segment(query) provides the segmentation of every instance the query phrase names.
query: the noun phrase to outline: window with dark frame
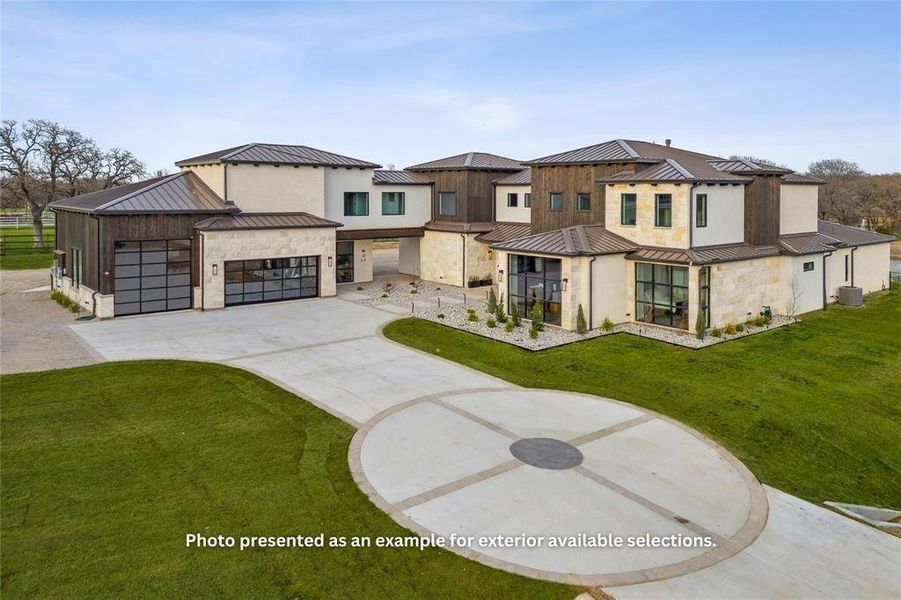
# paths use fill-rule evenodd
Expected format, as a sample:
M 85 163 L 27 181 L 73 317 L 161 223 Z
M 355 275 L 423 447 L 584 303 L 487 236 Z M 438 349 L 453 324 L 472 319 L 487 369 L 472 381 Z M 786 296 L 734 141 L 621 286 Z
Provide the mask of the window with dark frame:
M 369 216 L 369 196 L 368 192 L 344 192 L 344 216 Z
M 438 207 L 440 216 L 456 216 L 456 192 L 439 192 L 438 197 Z
M 704 316 L 704 327 L 709 328 L 711 323 L 710 304 L 710 277 L 711 271 L 709 266 L 699 268 L 699 309 Z
M 293 299 L 317 297 L 319 293 L 319 256 L 314 256 L 279 258 L 225 262 L 225 305 L 251 304 Z
M 696 228 L 702 228 L 707 227 L 707 194 L 698 194 L 695 199 L 696 207 Z
M 133 314 L 159 312 L 192 308 L 192 239 L 170 239 L 166 240 L 114 241 L 114 315 L 119 316 Z
M 591 193 L 578 193 L 576 199 L 577 211 L 582 212 L 589 212 L 591 209 Z
M 507 193 L 507 207 L 518 207 L 518 193 Z
M 848 282 L 849 274 L 849 256 L 846 254 L 844 257 L 844 280 Z
M 688 268 L 646 263 L 635 263 L 635 320 L 682 329 L 688 329 L 689 300 L 688 287 Z
M 336 243 L 336 283 L 348 283 L 354 281 L 354 241 L 341 241 Z
M 808 262 L 804 262 L 803 265 L 803 271 L 806 272 L 813 271 L 815 263 L 812 261 Z
M 405 192 L 382 192 L 382 216 L 396 216 L 405 214 Z
M 637 211 L 637 195 L 633 193 L 623 193 L 621 196 L 621 225 L 636 225 Z
M 524 207 L 527 208 L 531 208 L 532 202 L 532 197 L 531 193 L 524 193 Z
M 655 194 L 655 227 L 671 227 L 672 223 L 672 198 L 671 194 Z
M 559 192 L 551 192 L 549 195 L 549 209 L 552 211 L 563 211 L 563 194 Z
M 562 316 L 562 264 L 560 259 L 555 259 L 511 254 L 508 258 L 508 311 L 516 304 L 521 316 L 526 319 L 530 319 L 532 310 L 536 302 L 540 304 L 544 321 L 549 324 L 560 325 Z
M 83 271 L 83 267 L 82 250 L 79 248 L 73 247 L 71 253 L 72 270 L 71 277 L 72 283 L 75 287 L 79 287 L 82 283 Z

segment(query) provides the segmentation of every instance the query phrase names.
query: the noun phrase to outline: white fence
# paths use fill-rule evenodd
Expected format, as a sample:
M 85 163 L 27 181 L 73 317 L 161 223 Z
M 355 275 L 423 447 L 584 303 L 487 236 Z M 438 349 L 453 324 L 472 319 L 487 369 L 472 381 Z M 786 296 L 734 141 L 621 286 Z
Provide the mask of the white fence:
M 10 213 L 6 214 L 0 214 L 0 228 L 32 228 L 33 220 L 30 214 L 22 213 Z M 43 213 L 41 220 L 43 227 L 55 227 L 55 215 L 52 213 Z

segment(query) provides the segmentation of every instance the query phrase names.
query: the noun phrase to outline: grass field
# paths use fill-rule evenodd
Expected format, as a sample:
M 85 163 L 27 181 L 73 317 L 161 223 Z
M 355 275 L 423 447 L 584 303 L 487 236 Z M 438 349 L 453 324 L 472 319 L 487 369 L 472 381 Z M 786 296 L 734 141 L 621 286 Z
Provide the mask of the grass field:
M 8 247 L 0 257 L 0 269 L 7 270 L 15 270 L 49 268 L 53 262 L 53 244 L 55 232 L 54 227 L 44 227 L 43 232 L 45 244 L 48 248 L 44 250 L 36 250 L 29 248 L 29 244 L 33 239 L 33 228 L 11 228 L 5 227 L 0 229 L 0 237 L 5 242 L 13 242 L 15 247 Z
M 422 320 L 406 319 L 389 324 L 383 331 L 388 338 L 461 363 L 523 386 L 578 391 L 624 400 L 669 415 L 701 431 L 722 443 L 747 465 L 762 482 L 815 502 L 830 500 L 898 507 L 901 503 L 901 294 L 870 295 L 864 308 L 830 307 L 828 311 L 805 315 L 803 323 L 696 351 L 623 334 L 534 353 Z
M 578 589 L 524 578 L 473 563 L 445 550 L 385 549 L 186 549 L 185 534 L 261 535 L 392 536 L 411 535 L 368 501 L 352 480 L 346 460 L 352 427 L 259 377 L 231 368 L 206 363 L 150 361 L 105 364 L 60 371 L 0 377 L 0 429 L 2 493 L 2 585 L 4 598 L 237 597 L 276 598 L 574 598 Z

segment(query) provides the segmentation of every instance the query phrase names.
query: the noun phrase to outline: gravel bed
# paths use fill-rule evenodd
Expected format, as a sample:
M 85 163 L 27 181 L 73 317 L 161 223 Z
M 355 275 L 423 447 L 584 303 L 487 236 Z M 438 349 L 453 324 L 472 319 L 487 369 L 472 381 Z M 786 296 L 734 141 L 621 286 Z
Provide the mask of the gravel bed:
M 465 289 L 438 283 L 428 282 L 409 276 L 394 276 L 388 279 L 339 287 L 339 293 L 357 294 L 365 298 L 354 300 L 365 305 L 395 304 L 406 305 L 424 303 L 436 303 L 439 297 L 462 303 L 465 295 L 466 303 L 472 306 L 487 299 L 489 287 L 472 289 Z

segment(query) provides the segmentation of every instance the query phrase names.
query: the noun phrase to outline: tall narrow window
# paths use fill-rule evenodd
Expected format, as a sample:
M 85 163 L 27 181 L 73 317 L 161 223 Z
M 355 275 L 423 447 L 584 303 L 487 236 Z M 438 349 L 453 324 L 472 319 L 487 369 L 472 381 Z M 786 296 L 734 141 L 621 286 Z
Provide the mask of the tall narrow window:
M 73 247 L 71 252 L 72 260 L 72 273 L 71 277 L 73 286 L 80 286 L 82 282 L 83 268 L 82 249 Z
M 456 216 L 456 192 L 439 192 L 439 199 L 438 197 L 439 208 L 438 206 L 440 216 Z
M 844 276 L 845 281 L 848 281 L 849 273 L 849 256 L 846 254 L 844 257 L 844 266 L 845 278 Z
M 655 194 L 655 226 L 660 227 L 671 227 L 672 221 L 672 198 L 671 194 Z
M 344 197 L 344 216 L 368 216 L 369 212 L 369 197 L 368 192 L 345 192 Z
M 710 327 L 711 318 L 710 311 L 710 266 L 700 267 L 699 274 L 699 310 L 702 311 L 704 327 Z
M 696 228 L 702 228 L 707 227 L 707 194 L 698 194 L 695 199 L 696 207 Z
M 395 215 L 405 215 L 405 192 L 382 192 L 382 215 L 394 216 Z
M 531 193 L 525 193 L 524 196 L 524 207 L 527 208 L 531 208 L 532 202 L 532 197 Z
M 637 196 L 633 193 L 625 193 L 621 195 L 621 224 L 626 225 L 636 225 L 637 205 Z
M 590 193 L 577 193 L 577 210 L 581 212 L 587 212 L 591 210 L 591 197 Z
M 551 211 L 563 211 L 563 194 L 559 192 L 551 192 L 549 196 L 549 207 Z
M 507 193 L 507 207 L 518 207 L 518 193 Z

